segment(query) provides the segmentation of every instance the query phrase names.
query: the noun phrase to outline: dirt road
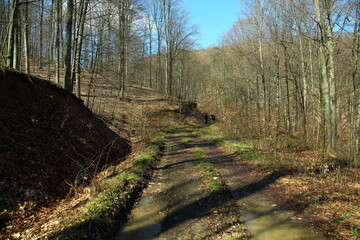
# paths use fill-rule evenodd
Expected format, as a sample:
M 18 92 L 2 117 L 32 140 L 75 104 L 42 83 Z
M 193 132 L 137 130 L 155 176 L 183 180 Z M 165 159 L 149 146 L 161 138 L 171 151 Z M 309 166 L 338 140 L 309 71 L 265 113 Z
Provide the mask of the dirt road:
M 120 230 L 117 239 L 129 240 L 136 239 L 257 239 L 265 240 L 272 239 L 280 240 L 323 239 L 296 217 L 296 211 L 279 198 L 274 197 L 277 191 L 271 184 L 282 175 L 277 173 L 267 176 L 262 176 L 256 173 L 254 169 L 236 157 L 225 152 L 216 146 L 204 140 L 197 138 L 193 133 L 197 127 L 182 127 L 169 133 L 166 142 L 165 155 L 155 170 L 153 179 L 144 191 L 140 200 L 132 211 L 129 222 Z M 207 166 L 207 171 L 200 167 Z

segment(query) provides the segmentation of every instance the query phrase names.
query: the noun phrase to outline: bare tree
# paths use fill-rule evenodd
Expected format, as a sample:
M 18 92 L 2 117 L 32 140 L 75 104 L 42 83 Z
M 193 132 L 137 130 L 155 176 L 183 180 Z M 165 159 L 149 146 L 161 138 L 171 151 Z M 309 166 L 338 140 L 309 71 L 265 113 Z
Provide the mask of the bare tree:
M 165 76 L 164 91 L 165 95 L 172 95 L 173 75 L 174 67 L 174 63 L 177 57 L 181 52 L 186 50 L 190 48 L 193 43 L 190 37 L 196 33 L 193 29 L 187 29 L 187 24 L 188 26 L 185 10 L 176 5 L 176 2 L 172 0 L 163 0 L 162 5 L 163 19 L 164 25 L 165 47 Z
M 12 0 L 11 5 L 10 15 L 8 31 L 7 50 L 7 66 L 12 67 L 16 66 L 17 59 L 15 58 L 17 57 L 15 53 L 16 49 L 16 43 L 15 39 L 17 27 L 17 23 L 18 9 L 19 1 L 17 0 Z
M 23 3 L 22 15 L 23 17 L 23 37 L 24 55 L 25 69 L 25 73 L 29 73 L 30 71 L 29 49 L 29 16 L 28 18 L 29 12 L 29 8 L 28 4 L 30 4 L 26 1 L 24 2 Z
M 359 160 L 360 144 L 359 140 L 360 132 L 360 115 L 359 92 L 359 84 L 358 80 L 359 75 L 358 71 L 359 67 L 360 38 L 360 5 L 354 0 L 354 9 L 353 13 L 354 25 L 353 35 L 352 56 L 352 68 L 351 77 L 349 83 L 349 113 L 348 117 L 349 125 L 349 137 L 348 148 L 349 154 L 354 163 L 355 166 L 359 165 Z
M 76 95 L 79 99 L 81 96 L 80 84 L 81 76 L 81 56 L 83 43 L 84 33 L 84 29 L 86 18 L 87 9 L 89 4 L 89 0 L 81 0 L 80 3 L 79 7 L 79 11 L 80 13 L 78 22 L 76 28 L 76 33 L 74 42 L 75 46 L 75 51 L 74 56 L 75 54 L 74 65 L 74 70 L 73 74 L 75 77 L 75 85 L 76 83 L 75 90 Z
M 54 0 L 56 1 L 55 3 L 56 5 L 54 9 L 55 13 L 55 57 L 55 81 L 59 86 L 60 82 L 60 32 L 61 16 L 61 12 L 62 0 Z
M 72 37 L 73 16 L 74 8 L 74 1 L 72 0 L 67 0 L 66 24 L 66 32 L 64 50 L 64 57 L 63 55 L 64 63 L 64 86 L 63 84 L 64 89 L 68 90 L 68 91 L 72 92 L 73 88 L 73 81 L 71 77 L 71 57 Z
M 39 9 L 40 14 L 39 23 L 39 29 L 38 34 L 39 32 L 38 41 L 38 68 L 41 69 L 42 69 L 42 65 L 43 61 L 42 62 L 43 54 L 43 30 L 44 24 L 43 26 L 44 20 L 44 0 L 40 0 Z

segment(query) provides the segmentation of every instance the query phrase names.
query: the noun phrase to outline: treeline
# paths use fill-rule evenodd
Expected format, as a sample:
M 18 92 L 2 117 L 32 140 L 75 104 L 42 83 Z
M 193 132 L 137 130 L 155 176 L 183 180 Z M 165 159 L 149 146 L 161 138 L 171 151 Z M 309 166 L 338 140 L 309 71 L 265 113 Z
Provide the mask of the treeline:
M 305 143 L 320 146 L 327 153 L 334 152 L 350 159 L 352 164 L 358 165 L 360 161 L 360 86 L 359 72 L 360 28 L 360 4 L 358 0 L 244 0 L 242 4 L 244 15 L 225 36 L 217 48 L 193 51 L 195 29 L 188 24 L 187 14 L 180 1 L 172 0 L 47 0 L 32 1 L 28 0 L 2 0 L 0 4 L 0 44 L 1 61 L 14 68 L 29 72 L 47 68 L 49 76 L 54 72 L 56 82 L 80 96 L 81 77 L 86 74 L 91 76 L 87 96 L 91 93 L 97 75 L 108 76 L 116 80 L 113 86 L 119 98 L 124 98 L 126 83 L 134 82 L 160 90 L 166 95 L 171 95 L 196 101 L 210 113 L 218 113 L 225 117 L 229 132 L 236 137 L 258 138 L 270 137 L 276 141 L 284 136 L 290 136 L 301 140 Z
M 117 79 L 116 86 L 119 97 L 124 97 L 126 83 L 135 80 L 160 90 L 169 96 L 172 92 L 174 79 L 177 75 L 180 57 L 192 48 L 194 42 L 192 37 L 195 33 L 195 29 L 189 26 L 186 12 L 180 1 L 170 0 L 104 0 L 100 1 L 90 0 L 40 0 L 36 1 L 26 0 L 2 0 L 0 4 L 0 44 L 1 62 L 12 68 L 36 74 L 39 70 L 47 71 L 48 79 L 55 79 L 55 82 L 70 91 L 74 90 L 77 96 L 81 97 L 81 79 L 84 71 L 91 76 L 90 81 L 94 81 L 94 76 L 100 74 Z M 95 86 L 90 82 L 90 88 Z
M 336 153 L 351 160 L 352 163 L 358 165 L 360 161 L 360 80 L 359 76 L 360 22 L 360 4 L 358 0 L 248 0 L 243 2 L 245 17 L 238 20 L 230 31 L 223 37 L 222 46 L 197 53 L 196 57 L 202 59 L 197 65 L 203 79 L 202 90 L 197 90 L 195 97 L 207 107 L 211 101 L 217 107 L 213 110 L 228 116 L 229 131 L 238 137 L 270 137 L 275 140 L 282 136 L 292 136 L 310 144 L 322 147 L 325 153 Z

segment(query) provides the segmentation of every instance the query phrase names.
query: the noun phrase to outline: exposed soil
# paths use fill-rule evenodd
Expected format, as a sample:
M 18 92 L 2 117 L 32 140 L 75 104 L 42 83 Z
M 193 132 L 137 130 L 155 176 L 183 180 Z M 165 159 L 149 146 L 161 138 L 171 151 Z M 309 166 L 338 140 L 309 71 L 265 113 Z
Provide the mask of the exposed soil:
M 225 239 L 228 237 L 233 237 L 230 239 L 252 239 L 245 226 L 241 217 L 240 211 L 227 192 L 213 192 L 207 185 L 195 165 L 197 159 L 193 154 L 194 147 L 185 143 L 180 139 L 185 135 L 181 135 L 188 129 L 180 128 L 171 133 L 167 138 L 165 154 L 158 167 L 154 169 L 155 173 L 154 177 L 149 187 L 144 190 L 142 198 L 133 211 L 130 221 L 125 227 L 119 235 L 117 239 L 150 239 L 154 238 L 159 239 Z M 149 213 L 143 214 L 146 210 Z M 155 211 L 151 210 L 155 207 Z
M 273 172 L 271 174 L 257 171 L 256 166 L 248 164 L 235 155 L 227 152 L 207 141 L 199 138 L 195 138 L 198 145 L 202 146 L 204 150 L 208 155 L 213 163 L 218 168 L 233 194 L 236 199 L 240 199 L 249 197 L 251 201 L 255 201 L 251 197 L 253 195 L 258 198 L 264 198 L 266 202 L 270 205 L 269 211 L 288 212 L 291 216 L 289 220 L 301 220 L 295 225 L 300 225 L 299 229 L 306 225 L 326 236 L 326 239 L 336 239 L 336 237 L 329 235 L 327 229 L 322 226 L 318 219 L 313 216 L 304 213 L 305 206 L 300 204 L 296 201 L 286 192 L 284 187 L 278 184 L 277 180 L 287 175 L 287 171 Z M 245 205 L 250 203 L 240 201 L 240 203 Z M 294 236 L 293 239 L 299 239 Z M 265 214 L 271 215 L 270 212 Z M 276 224 L 275 219 L 272 221 Z M 303 239 L 310 239 L 309 237 Z M 321 237 L 319 234 L 319 240 Z
M 14 233 L 18 233 L 31 226 L 37 221 L 36 213 L 43 207 L 50 207 L 66 197 L 71 197 L 75 190 L 89 184 L 94 175 L 106 166 L 118 164 L 132 150 L 129 142 L 112 131 L 90 111 L 84 107 L 81 100 L 46 81 L 11 71 L 3 70 L 0 75 L 0 177 L 0 222 L 1 236 L 6 239 Z
M 260 204 L 267 204 L 270 212 L 260 213 L 271 217 L 273 214 L 286 215 L 278 220 L 287 222 L 276 223 L 276 219 L 268 229 L 265 225 L 261 230 L 261 235 L 267 234 L 267 238 L 260 237 L 259 239 L 273 239 L 273 228 L 278 227 L 277 234 L 281 235 L 281 239 L 286 239 L 289 232 L 299 234 L 290 239 L 323 239 L 322 234 L 328 239 L 337 239 L 326 234 L 326 229 L 317 221 L 316 217 L 304 214 L 304 206 L 297 204 L 276 181 L 286 174 L 282 172 L 269 174 L 256 172 L 256 167 L 248 164 L 235 155 L 227 153 L 212 143 L 196 137 L 193 133 L 197 127 L 183 127 L 172 132 L 167 139 L 165 156 L 155 171 L 155 175 L 149 187 L 145 189 L 142 198 L 134 209 L 129 222 L 119 235 L 118 239 L 214 239 L 251 239 L 251 235 L 244 221 L 244 217 L 249 209 L 244 205 L 249 204 L 240 200 L 253 196 L 264 199 Z M 197 159 L 192 155 L 195 147 L 202 149 L 206 154 L 208 159 L 217 169 L 219 178 L 226 183 L 228 190 L 221 193 L 212 191 L 202 177 L 195 165 Z M 193 145 L 184 143 L 184 137 L 193 140 Z M 138 217 L 138 213 L 147 211 L 151 212 Z M 322 233 L 316 235 L 315 231 Z

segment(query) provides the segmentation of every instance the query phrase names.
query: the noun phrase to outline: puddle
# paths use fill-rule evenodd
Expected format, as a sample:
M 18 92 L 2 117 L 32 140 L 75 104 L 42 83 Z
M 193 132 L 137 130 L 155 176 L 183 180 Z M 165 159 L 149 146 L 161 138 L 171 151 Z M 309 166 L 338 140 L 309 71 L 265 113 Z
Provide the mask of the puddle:
M 165 214 L 161 212 L 162 208 L 161 203 L 156 201 L 153 195 L 142 197 L 140 201 L 137 205 L 131 212 L 132 218 L 128 221 L 120 231 L 118 235 L 115 239 L 118 240 L 150 240 L 155 238 L 161 231 L 161 226 L 160 221 L 164 218 Z
M 310 228 L 300 221 L 302 219 L 295 219 L 292 211 L 277 210 L 275 206 L 270 203 L 259 194 L 257 193 L 237 201 L 238 204 L 244 206 L 244 215 L 243 215 L 245 222 L 254 238 L 258 240 L 320 240 L 324 239 L 321 237 Z

